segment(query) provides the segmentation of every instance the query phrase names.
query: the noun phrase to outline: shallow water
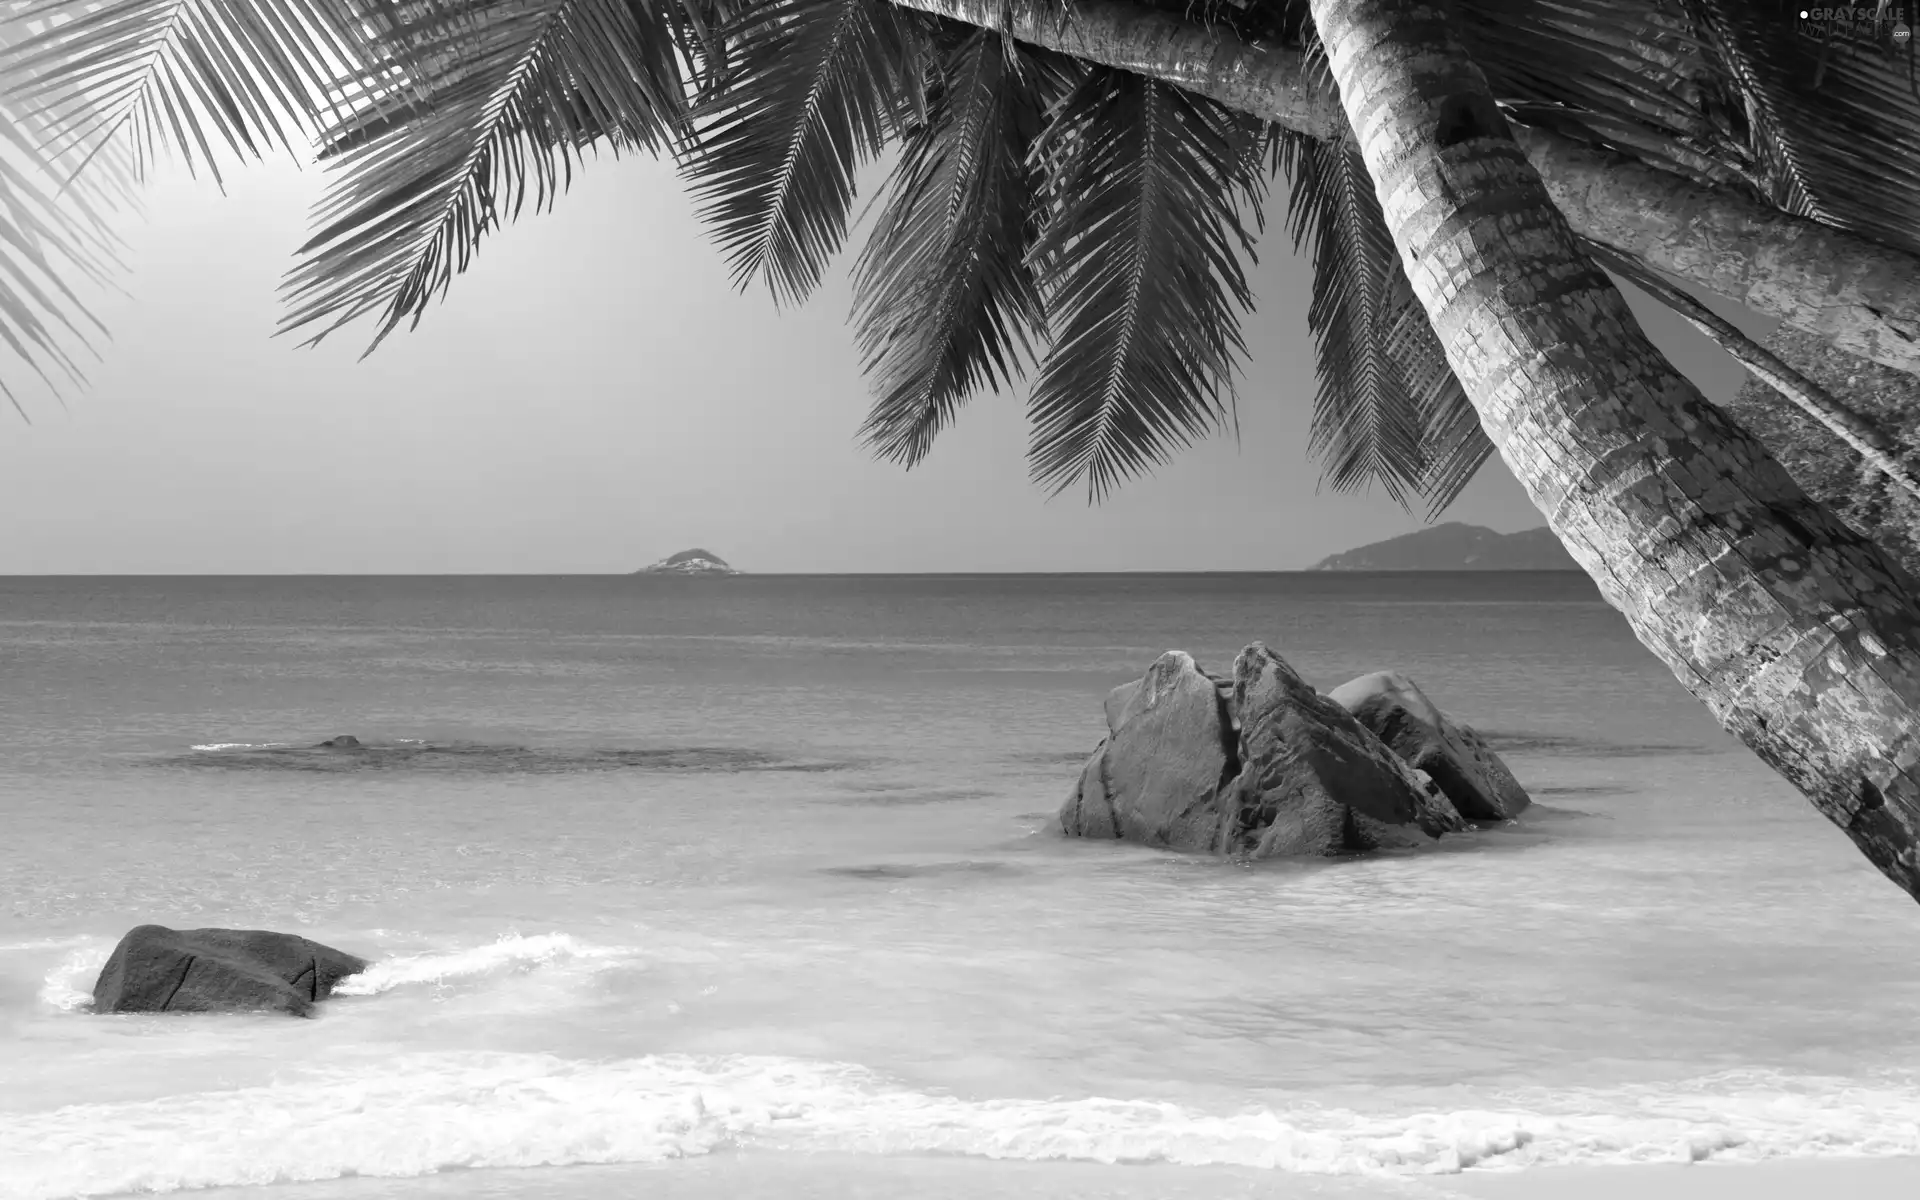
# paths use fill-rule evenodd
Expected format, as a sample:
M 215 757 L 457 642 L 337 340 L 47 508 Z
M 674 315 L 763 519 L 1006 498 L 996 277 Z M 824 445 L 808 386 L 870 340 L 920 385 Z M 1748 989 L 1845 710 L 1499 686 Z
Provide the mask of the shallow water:
M 1920 1151 L 1920 913 L 1799 798 L 1722 733 L 1574 575 L 0 580 L 0 1030 L 13 1055 L 0 1088 L 0 1196 L 26 1200 L 160 1188 L 280 1184 L 286 1196 L 431 1192 L 431 1172 L 486 1167 L 458 1187 L 545 1196 L 594 1194 L 593 1169 L 673 1195 L 746 1195 L 744 1180 L 813 1180 L 823 1193 L 1315 1195 L 1350 1182 L 1551 1164 Z M 1217 669 L 1252 638 L 1264 638 L 1324 689 L 1372 668 L 1399 667 L 1491 738 L 1538 801 L 1519 824 L 1372 861 L 1246 866 L 1054 837 L 1047 824 L 1102 729 L 1100 697 L 1175 645 Z M 84 1010 L 93 975 L 119 932 L 139 922 L 285 928 L 376 960 L 313 1020 L 93 1015 Z M 362 748 L 313 749 L 348 732 Z

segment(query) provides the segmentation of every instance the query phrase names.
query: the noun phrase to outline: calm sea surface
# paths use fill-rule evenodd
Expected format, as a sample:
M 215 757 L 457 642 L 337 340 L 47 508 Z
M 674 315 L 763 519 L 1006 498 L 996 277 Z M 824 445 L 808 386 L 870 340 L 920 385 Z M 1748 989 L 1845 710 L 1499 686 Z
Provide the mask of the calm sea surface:
M 1804 802 L 1715 726 L 1578 575 L 568 578 L 0 579 L 0 1197 L 23 1200 L 203 1186 L 294 1196 L 944 1197 L 1313 1195 L 1536 1164 L 1920 1152 L 1920 912 Z M 1265 639 L 1325 690 L 1368 669 L 1399 668 L 1495 742 L 1537 801 L 1524 819 L 1410 856 L 1253 867 L 1057 837 L 1050 820 L 1102 730 L 1101 696 L 1174 647 L 1219 670 L 1252 639 Z M 117 935 L 147 921 L 296 931 L 376 961 L 315 1019 L 92 1015 L 92 979 Z M 357 756 L 299 749 L 345 732 L 377 747 Z

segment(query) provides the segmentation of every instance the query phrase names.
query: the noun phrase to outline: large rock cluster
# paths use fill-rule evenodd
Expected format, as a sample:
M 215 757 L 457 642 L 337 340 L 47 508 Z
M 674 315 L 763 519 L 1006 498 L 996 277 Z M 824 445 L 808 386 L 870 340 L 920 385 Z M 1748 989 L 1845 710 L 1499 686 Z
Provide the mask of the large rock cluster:
M 1276 653 L 1256 641 L 1237 656 L 1230 679 L 1208 676 L 1185 652 L 1171 651 L 1158 658 L 1141 680 L 1114 689 L 1106 699 L 1108 734 L 1090 758 L 1060 814 L 1061 829 L 1070 836 L 1119 839 L 1172 849 L 1251 857 L 1326 856 L 1416 846 L 1479 822 L 1508 821 L 1528 805 L 1530 799 L 1498 757 L 1471 728 L 1449 720 L 1409 678 L 1390 671 L 1364 676 L 1322 696 Z

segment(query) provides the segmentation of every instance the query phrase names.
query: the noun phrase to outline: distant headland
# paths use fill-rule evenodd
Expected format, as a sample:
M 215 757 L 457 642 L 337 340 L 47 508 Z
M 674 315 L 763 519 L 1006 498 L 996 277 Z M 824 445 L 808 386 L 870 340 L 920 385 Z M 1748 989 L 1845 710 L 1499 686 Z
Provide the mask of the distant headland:
M 734 575 L 741 574 L 718 555 L 703 549 L 695 548 L 678 552 L 633 573 L 638 574 L 717 575 Z
M 1310 570 L 1343 571 L 1580 570 L 1549 528 L 1541 527 L 1505 535 L 1488 528 L 1457 522 L 1448 522 L 1321 559 Z

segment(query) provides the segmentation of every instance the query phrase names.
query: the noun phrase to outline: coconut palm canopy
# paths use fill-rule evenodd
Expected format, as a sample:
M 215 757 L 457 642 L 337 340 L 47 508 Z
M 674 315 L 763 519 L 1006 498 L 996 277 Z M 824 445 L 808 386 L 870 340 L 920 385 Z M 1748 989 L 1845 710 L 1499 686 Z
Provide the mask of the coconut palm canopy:
M 110 272 L 113 245 L 98 214 L 116 188 L 168 152 L 212 173 L 269 152 L 315 153 L 330 163 L 329 187 L 286 285 L 286 326 L 317 339 L 370 316 L 374 342 L 422 317 L 500 222 L 550 202 L 598 151 L 675 155 L 740 285 L 765 284 L 780 304 L 805 300 L 860 222 L 859 169 L 890 155 L 891 169 L 856 259 L 854 328 L 875 398 L 864 432 L 876 452 L 911 466 L 969 397 L 1028 376 L 1034 477 L 1050 489 L 1085 484 L 1095 498 L 1232 420 L 1251 262 L 1267 191 L 1277 176 L 1290 201 L 1289 234 L 1312 259 L 1318 377 L 1312 443 L 1336 489 L 1379 483 L 1400 502 L 1444 509 L 1492 451 L 1405 279 L 1365 167 L 1349 138 L 1292 131 L 1168 83 L 1194 71 L 1170 41 L 1167 60 L 1104 65 L 999 34 L 1014 22 L 1203 26 L 1221 40 L 1305 49 L 1306 72 L 1319 72 L 1305 0 L 491 0 L 0 0 L 0 200 L 0 337 L 17 360 L 50 377 L 72 374 L 90 327 L 66 281 Z M 1865 238 L 1894 254 L 1920 255 L 1920 93 L 1913 40 L 1894 38 L 1900 5 L 1882 4 L 1872 20 L 1809 26 L 1788 5 L 1727 0 L 1455 0 L 1460 33 L 1513 120 Z

